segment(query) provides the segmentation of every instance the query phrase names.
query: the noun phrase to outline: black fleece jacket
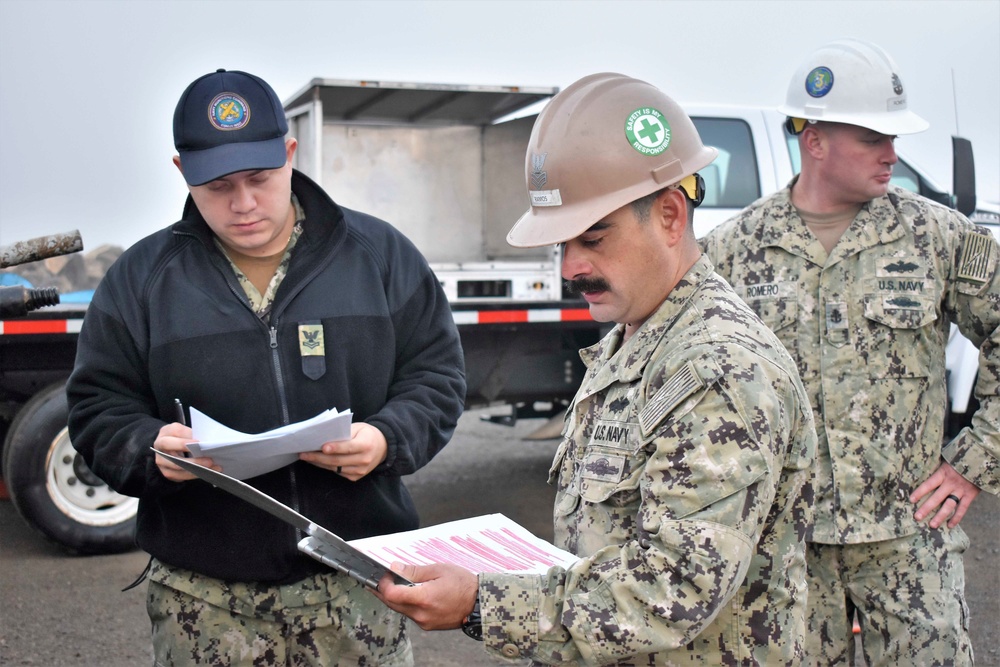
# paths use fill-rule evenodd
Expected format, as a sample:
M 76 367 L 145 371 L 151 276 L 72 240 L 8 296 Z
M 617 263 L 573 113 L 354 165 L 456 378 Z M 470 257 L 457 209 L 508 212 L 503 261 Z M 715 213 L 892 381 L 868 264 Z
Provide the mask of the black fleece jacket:
M 173 421 L 174 398 L 239 431 L 257 433 L 311 417 L 329 408 L 352 409 L 355 419 L 378 427 L 388 440 L 387 460 L 357 483 L 301 461 L 246 481 L 348 540 L 419 527 L 417 513 L 400 477 L 423 467 L 450 440 L 465 399 L 463 354 L 448 302 L 426 261 L 408 240 L 384 221 L 337 206 L 313 181 L 293 171 L 292 188 L 305 212 L 304 231 L 296 246 L 267 324 L 254 314 L 232 270 L 189 197 L 182 220 L 138 242 L 120 257 L 99 285 L 84 320 L 74 370 L 67 386 L 71 440 L 93 471 L 118 492 L 139 498 L 137 545 L 161 561 L 224 580 L 285 583 L 299 580 L 325 567 L 297 552 L 298 531 L 247 503 L 198 479 L 176 484 L 161 476 L 150 448 L 162 424 Z M 310 366 L 318 357 L 301 357 L 297 330 L 301 323 L 323 323 L 326 352 L 319 370 Z

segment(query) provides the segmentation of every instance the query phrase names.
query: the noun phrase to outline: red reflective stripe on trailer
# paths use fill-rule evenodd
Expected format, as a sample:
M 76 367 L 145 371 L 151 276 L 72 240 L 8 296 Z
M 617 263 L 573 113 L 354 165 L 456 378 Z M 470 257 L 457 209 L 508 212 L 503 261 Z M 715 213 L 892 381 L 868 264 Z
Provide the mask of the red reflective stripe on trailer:
M 478 321 L 480 324 L 501 323 L 519 323 L 528 321 L 528 313 L 524 310 L 518 310 L 516 311 L 480 311 Z
M 4 335 L 11 334 L 34 334 L 57 333 L 67 333 L 67 320 L 30 320 L 28 321 L 3 321 L 0 330 Z
M 536 309 L 514 310 L 480 311 L 453 311 L 452 314 L 456 324 L 462 325 L 477 324 L 512 323 L 568 322 L 573 321 L 593 321 L 588 308 L 581 309 Z
M 593 320 L 588 307 L 583 309 L 566 309 L 562 310 L 562 321 L 582 321 Z

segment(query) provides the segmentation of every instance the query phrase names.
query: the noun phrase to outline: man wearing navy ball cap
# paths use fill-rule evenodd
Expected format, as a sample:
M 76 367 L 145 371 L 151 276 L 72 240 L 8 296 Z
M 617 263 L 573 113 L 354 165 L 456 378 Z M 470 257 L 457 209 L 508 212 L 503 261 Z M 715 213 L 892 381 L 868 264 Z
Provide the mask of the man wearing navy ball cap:
M 286 164 L 286 136 L 288 129 L 282 105 L 267 83 L 253 75 L 241 72 L 230 72 L 220 69 L 193 82 L 184 93 L 174 115 L 174 136 L 185 180 L 191 186 L 202 185 L 228 174 L 249 169 L 279 169 Z
M 289 137 L 281 103 L 267 82 L 244 72 L 219 70 L 195 80 L 182 94 L 174 115 L 175 162 L 191 192 L 180 220 L 136 243 L 112 266 L 95 293 L 80 335 L 76 366 L 68 385 L 71 440 L 93 471 L 119 492 L 140 498 L 136 542 L 151 555 L 147 601 L 156 664 L 411 665 L 413 659 L 403 620 L 353 580 L 298 552 L 296 530 L 240 499 L 204 483 L 149 449 L 181 456 L 192 441 L 191 428 L 175 421 L 174 398 L 241 432 L 259 433 L 312 417 L 328 409 L 352 410 L 351 439 L 329 442 L 294 463 L 245 481 L 348 540 L 417 528 L 415 507 L 400 478 L 424 466 L 450 439 L 463 405 L 465 390 L 463 357 L 448 302 L 425 260 L 408 240 L 386 222 L 336 205 L 319 186 L 292 168 L 297 141 Z M 191 460 L 218 469 L 209 457 Z

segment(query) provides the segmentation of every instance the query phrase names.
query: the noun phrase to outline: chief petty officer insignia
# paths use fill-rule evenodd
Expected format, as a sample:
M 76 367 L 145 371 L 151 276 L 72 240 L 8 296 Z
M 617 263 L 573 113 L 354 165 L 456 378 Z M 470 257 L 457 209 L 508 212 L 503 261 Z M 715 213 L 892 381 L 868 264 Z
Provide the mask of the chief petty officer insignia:
M 225 92 L 215 97 L 209 106 L 209 117 L 212 124 L 216 129 L 225 131 L 241 129 L 246 126 L 250 118 L 250 107 L 242 97 L 233 93 Z

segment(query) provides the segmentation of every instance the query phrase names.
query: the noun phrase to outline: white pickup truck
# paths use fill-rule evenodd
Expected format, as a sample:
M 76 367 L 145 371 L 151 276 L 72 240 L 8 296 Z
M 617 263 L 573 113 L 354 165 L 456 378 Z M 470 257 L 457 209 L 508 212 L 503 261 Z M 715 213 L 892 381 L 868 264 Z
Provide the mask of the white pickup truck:
M 398 224 L 430 259 L 449 296 L 466 352 L 470 384 L 469 407 L 498 398 L 515 405 L 510 419 L 540 413 L 530 408 L 533 400 L 548 399 L 557 411 L 575 392 L 579 379 L 577 348 L 597 340 L 607 327 L 590 319 L 585 305 L 562 294 L 558 248 L 529 257 L 513 256 L 503 240 L 515 217 L 528 206 L 522 164 L 533 119 L 524 117 L 506 121 L 470 120 L 468 106 L 479 103 L 501 109 L 524 91 L 377 82 L 334 82 L 315 80 L 285 106 L 300 142 L 301 168 L 323 182 L 338 201 L 372 212 Z M 78 332 L 87 306 L 65 302 L 17 317 L 0 314 L 0 438 L 3 442 L 3 479 L 18 511 L 37 531 L 71 551 L 102 554 L 131 548 L 137 500 L 116 494 L 89 471 L 68 440 L 64 383 L 72 368 Z M 719 148 L 717 161 L 702 171 L 707 195 L 695 218 L 696 233 L 702 234 L 755 200 L 786 185 L 797 169 L 797 143 L 784 133 L 782 115 L 760 108 L 687 106 L 705 143 Z M 977 367 L 976 349 L 954 330 L 948 350 L 949 386 L 953 429 L 974 411 L 972 393 Z M 392 206 L 412 207 L 413 198 L 368 196 L 363 183 L 346 182 L 341 172 L 324 179 L 324 165 L 352 161 L 354 177 L 370 162 L 365 177 L 379 184 L 378 192 L 403 192 L 416 187 L 422 197 L 418 218 L 406 224 L 406 211 L 393 211 Z M 896 183 L 951 206 L 954 199 L 903 157 L 894 170 Z M 982 205 L 969 216 L 1000 234 L 997 205 Z M 960 184 L 970 181 L 971 155 L 962 159 Z M 426 146 L 455 147 L 459 141 L 462 149 L 439 150 L 429 158 Z M 553 95 L 557 89 L 543 89 L 536 97 Z M 521 295 L 518 285 L 531 288 Z M 430 121 L 413 120 L 430 114 Z

